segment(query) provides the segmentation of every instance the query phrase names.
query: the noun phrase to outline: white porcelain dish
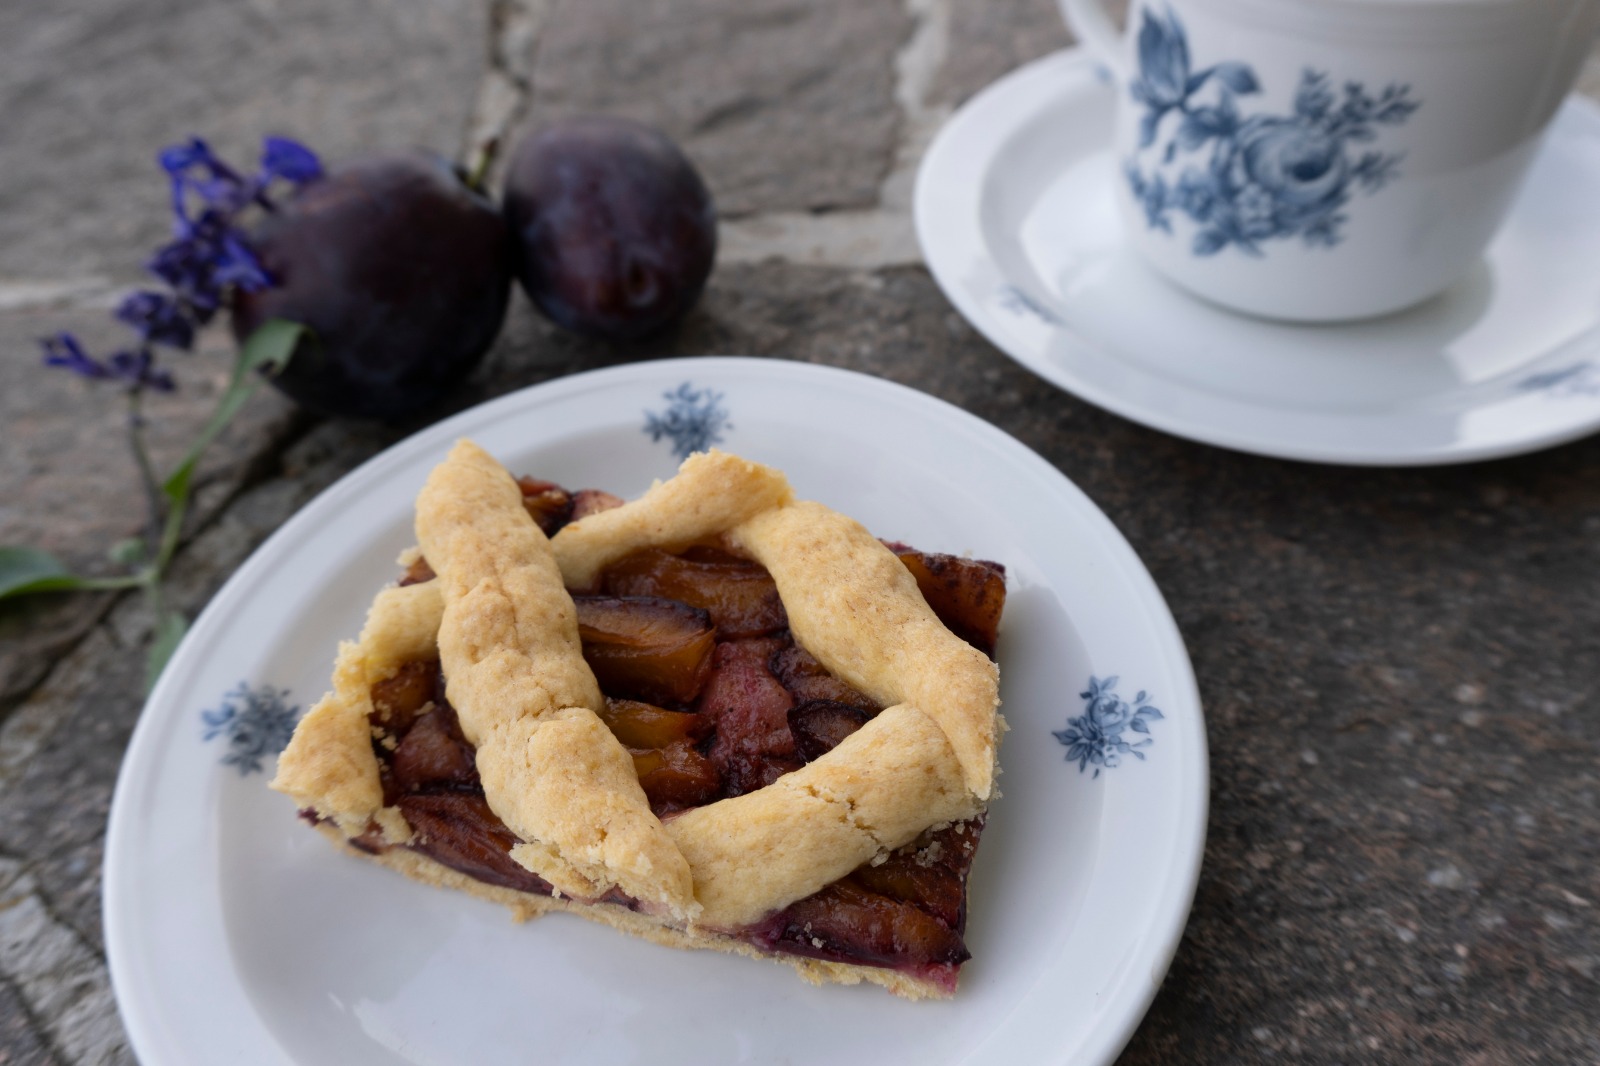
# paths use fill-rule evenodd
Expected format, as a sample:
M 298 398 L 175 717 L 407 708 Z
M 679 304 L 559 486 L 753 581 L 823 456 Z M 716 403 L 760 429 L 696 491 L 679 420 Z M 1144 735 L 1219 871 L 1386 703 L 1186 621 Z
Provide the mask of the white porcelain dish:
M 1020 68 L 975 96 L 942 129 L 923 161 L 915 192 L 915 223 L 929 269 L 957 309 L 1007 355 L 1068 392 L 1137 422 L 1189 439 L 1268 456 L 1353 465 L 1416 465 L 1463 462 L 1533 451 L 1600 430 L 1600 114 L 1594 103 L 1574 96 L 1563 105 L 1499 233 L 1467 280 L 1414 309 L 1378 319 L 1339 325 L 1296 325 L 1253 318 L 1206 303 L 1159 276 L 1127 246 L 1116 216 L 1111 135 L 1116 91 L 1088 54 L 1069 49 Z
M 728 1063 L 1109 1063 L 1134 1029 L 1166 971 L 1186 920 L 1203 849 L 1208 780 L 1204 724 L 1189 660 L 1162 597 L 1126 542 L 1087 498 L 1049 464 L 992 426 L 919 392 L 858 374 L 781 361 L 708 357 L 633 365 L 567 378 L 489 402 L 400 443 L 330 488 L 264 544 L 212 601 L 165 672 L 137 727 L 115 792 L 105 863 L 105 929 L 114 985 L 135 1050 L 145 1066 L 237 1064 Z M 266 785 L 287 722 L 323 692 L 337 641 L 356 632 L 372 593 L 395 576 L 394 556 L 410 542 L 411 503 L 427 472 L 457 437 L 471 436 L 517 471 L 633 495 L 674 470 L 679 450 L 712 443 L 785 469 L 799 492 L 855 515 L 879 534 L 945 552 L 971 552 L 1007 564 L 1009 597 L 999 648 L 1009 734 L 1002 751 L 1003 778 L 974 870 L 968 940 L 975 955 L 954 1001 L 907 1003 L 872 987 L 808 987 L 786 967 L 713 953 L 672 951 L 563 914 L 516 926 L 502 909 L 415 883 L 333 848 Z

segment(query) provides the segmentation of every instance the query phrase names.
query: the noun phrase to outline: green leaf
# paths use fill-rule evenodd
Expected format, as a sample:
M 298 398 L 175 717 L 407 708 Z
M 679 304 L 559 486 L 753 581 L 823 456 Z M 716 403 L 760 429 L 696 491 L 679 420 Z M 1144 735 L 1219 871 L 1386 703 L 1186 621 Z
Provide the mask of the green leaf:
M 271 319 L 259 327 L 241 345 L 230 379 L 210 419 L 177 466 L 162 484 L 162 492 L 168 502 L 167 515 L 156 567 L 163 568 L 175 550 L 190 492 L 192 479 L 203 453 L 244 405 L 260 383 L 259 371 L 280 372 L 288 363 L 301 339 L 311 334 L 306 326 L 283 319 Z
M 144 692 L 148 695 L 187 631 L 189 622 L 178 612 L 165 611 L 158 620 L 147 656 Z
M 301 338 L 309 333 L 308 327 L 282 319 L 271 319 L 258 328 L 241 346 L 229 381 L 210 420 L 190 447 L 182 460 L 163 484 L 163 491 L 171 501 L 186 497 L 188 484 L 201 456 L 253 393 L 260 380 L 255 371 L 270 368 L 273 373 L 280 372 L 287 364 Z
M 141 578 L 134 576 L 115 578 L 88 578 L 71 573 L 62 562 L 48 552 L 28 547 L 0 546 L 0 599 L 44 592 L 76 590 L 100 590 L 129 588 L 141 583 Z
M 24 547 L 0 547 L 0 597 L 75 588 L 84 580 L 73 574 L 54 556 L 41 550 Z
M 131 567 L 142 561 L 145 556 L 146 546 L 143 538 L 134 536 L 116 542 L 108 552 L 107 557 L 113 562 L 126 567 Z

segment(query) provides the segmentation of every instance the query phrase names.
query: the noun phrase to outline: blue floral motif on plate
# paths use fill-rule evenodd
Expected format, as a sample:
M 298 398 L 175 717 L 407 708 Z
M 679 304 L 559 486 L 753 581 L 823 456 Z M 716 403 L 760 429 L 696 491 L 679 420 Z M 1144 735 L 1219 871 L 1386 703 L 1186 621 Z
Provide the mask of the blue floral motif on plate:
M 289 703 L 289 690 L 278 690 L 268 686 L 253 687 L 243 681 L 225 694 L 220 708 L 200 712 L 205 729 L 202 740 L 210 741 L 219 737 L 225 738 L 227 747 L 221 763 L 236 768 L 242 777 L 260 771 L 264 758 L 279 754 L 288 743 L 299 716 L 299 707 Z
M 707 450 L 723 440 L 722 432 L 733 428 L 727 411 L 722 405 L 724 395 L 709 388 L 695 389 L 691 382 L 685 381 L 676 388 L 661 394 L 668 406 L 661 412 L 646 412 L 643 430 L 653 441 L 670 440 L 674 456 L 684 460 L 694 452 Z
M 1093 776 L 1097 778 L 1102 770 L 1118 766 L 1123 755 L 1131 755 L 1142 761 L 1146 756 L 1140 749 L 1151 745 L 1150 722 L 1163 719 L 1163 713 L 1151 703 L 1149 694 L 1142 690 L 1136 694 L 1131 704 L 1116 693 L 1120 678 L 1114 676 L 1101 680 L 1090 675 L 1088 690 L 1079 694 L 1087 702 L 1083 715 L 1069 718 L 1066 729 L 1052 732 L 1054 737 L 1067 748 L 1066 761 L 1077 761 L 1081 773 L 1091 765 L 1095 767 Z M 1144 740 L 1129 740 L 1123 735 L 1128 731 L 1146 735 Z

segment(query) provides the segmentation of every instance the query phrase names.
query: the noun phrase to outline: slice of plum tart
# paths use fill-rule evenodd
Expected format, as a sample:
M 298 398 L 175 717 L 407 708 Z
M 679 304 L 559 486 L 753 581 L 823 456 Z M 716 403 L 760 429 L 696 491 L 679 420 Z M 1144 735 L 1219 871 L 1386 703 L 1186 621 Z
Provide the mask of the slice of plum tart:
M 404 555 L 401 581 L 377 594 L 358 640 L 340 646 L 331 691 L 300 721 L 271 786 L 293 798 L 307 820 L 354 851 L 420 880 L 506 904 L 521 918 L 565 910 L 674 947 L 712 948 L 786 962 L 811 982 L 874 982 L 911 999 L 953 995 L 966 949 L 967 880 L 993 788 L 1000 720 L 994 647 L 1006 591 L 1001 566 L 879 542 L 856 522 L 817 503 L 796 500 L 781 472 L 716 450 L 691 456 L 674 476 L 632 501 L 511 475 L 478 446 L 463 440 L 431 474 L 416 503 L 417 547 Z

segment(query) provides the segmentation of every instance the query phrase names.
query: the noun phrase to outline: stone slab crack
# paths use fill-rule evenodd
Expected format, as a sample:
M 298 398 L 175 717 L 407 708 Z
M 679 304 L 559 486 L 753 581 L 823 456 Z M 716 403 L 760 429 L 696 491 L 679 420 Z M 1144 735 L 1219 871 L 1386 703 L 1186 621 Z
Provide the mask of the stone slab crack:
M 945 59 L 950 42 L 951 0 L 903 0 L 913 28 L 894 58 L 894 98 L 900 111 L 893 162 L 879 189 L 879 204 L 869 209 L 819 212 L 772 212 L 722 220 L 719 235 L 719 258 L 724 262 L 753 262 L 777 260 L 800 265 L 869 270 L 922 263 L 911 215 L 911 203 L 917 169 L 927 147 L 951 109 L 930 103 L 932 85 Z
M 552 6 L 551 0 L 489 0 L 488 36 L 485 69 L 478 85 L 461 154 L 463 160 L 475 160 L 488 142 L 498 141 L 503 149 L 508 148 L 510 134 L 526 113 L 532 98 L 534 69 L 540 32 Z

